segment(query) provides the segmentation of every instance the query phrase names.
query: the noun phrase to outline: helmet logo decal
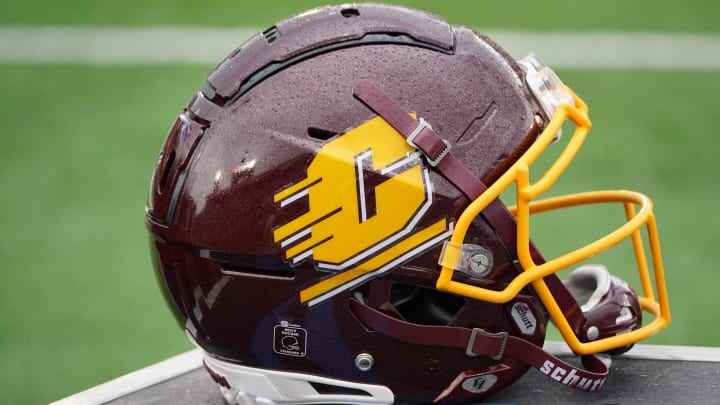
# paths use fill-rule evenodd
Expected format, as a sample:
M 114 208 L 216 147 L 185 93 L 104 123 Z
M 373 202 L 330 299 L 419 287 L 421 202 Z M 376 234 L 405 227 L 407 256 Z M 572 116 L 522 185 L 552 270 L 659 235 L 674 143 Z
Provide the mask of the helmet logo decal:
M 487 374 L 483 375 L 475 376 L 465 379 L 462 384 L 462 388 L 469 392 L 476 393 L 482 393 L 488 390 L 496 383 L 498 379 L 495 374 Z
M 537 321 L 530 308 L 526 303 L 520 302 L 516 302 L 512 307 L 511 311 L 511 315 L 514 321 L 520 332 L 527 335 L 531 335 L 536 331 Z
M 306 178 L 275 194 L 274 199 L 281 209 L 299 200 L 307 199 L 309 210 L 274 230 L 274 239 L 285 251 L 285 259 L 296 265 L 312 257 L 318 269 L 338 273 L 300 291 L 300 301 L 314 304 L 386 271 L 415 255 L 439 243 L 450 235 L 452 227 L 445 218 L 424 227 L 417 226 L 433 202 L 433 185 L 419 153 L 381 117 L 376 117 L 324 145 L 308 167 Z

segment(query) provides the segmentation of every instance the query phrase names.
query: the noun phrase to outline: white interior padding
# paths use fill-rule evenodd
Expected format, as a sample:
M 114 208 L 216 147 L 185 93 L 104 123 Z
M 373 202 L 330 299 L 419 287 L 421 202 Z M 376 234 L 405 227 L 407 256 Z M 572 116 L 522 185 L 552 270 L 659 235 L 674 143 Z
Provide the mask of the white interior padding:
M 611 278 L 609 273 L 605 266 L 597 264 L 588 264 L 580 267 L 572 272 L 563 282 L 566 287 L 576 300 L 581 307 L 581 311 L 585 312 L 594 308 L 607 293 L 611 284 Z

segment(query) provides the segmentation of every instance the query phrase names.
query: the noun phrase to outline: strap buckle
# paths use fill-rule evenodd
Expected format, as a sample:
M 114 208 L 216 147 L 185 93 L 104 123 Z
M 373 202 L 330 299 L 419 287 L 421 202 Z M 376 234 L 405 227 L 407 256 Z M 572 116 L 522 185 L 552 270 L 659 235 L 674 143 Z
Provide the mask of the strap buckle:
M 438 136 L 445 145 L 445 147 L 439 155 L 433 159 L 420 147 L 413 141 L 420 133 L 423 129 L 427 128 L 433 130 L 432 126 L 428 123 L 422 118 L 419 118 L 417 127 L 407 136 L 406 140 L 408 144 L 422 152 L 429 164 L 434 167 L 438 165 L 443 158 L 449 153 L 451 148 L 451 144 L 447 140 L 443 139 Z
M 473 349 L 476 339 L 479 334 L 485 337 L 503 337 L 502 343 L 501 343 L 497 354 L 488 356 L 494 360 L 500 360 L 504 357 L 504 353 L 507 343 L 509 334 L 507 332 L 491 333 L 484 330 L 480 328 L 473 328 L 471 334 L 466 350 L 466 354 L 469 356 L 477 356 L 483 353 L 475 353 Z

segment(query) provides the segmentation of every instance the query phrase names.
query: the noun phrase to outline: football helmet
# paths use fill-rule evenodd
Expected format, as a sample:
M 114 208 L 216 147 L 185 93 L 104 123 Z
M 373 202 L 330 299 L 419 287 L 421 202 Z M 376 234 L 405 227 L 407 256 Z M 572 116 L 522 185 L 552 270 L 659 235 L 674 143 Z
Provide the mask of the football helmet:
M 189 338 L 205 352 L 205 367 L 231 403 L 473 403 L 513 383 L 532 367 L 570 388 L 593 392 L 601 387 L 609 370 L 597 353 L 620 353 L 669 324 L 670 316 L 652 202 L 642 194 L 628 191 L 598 191 L 540 199 L 573 159 L 591 128 L 587 105 L 533 54 L 517 62 L 490 39 L 466 27 L 450 25 L 440 17 L 399 6 L 356 4 L 318 8 L 292 17 L 249 39 L 218 65 L 172 126 L 155 166 L 146 213 L 156 273 L 169 304 Z M 624 206 L 623 225 L 596 241 L 558 257 L 545 258 L 530 238 L 530 220 L 540 212 L 598 203 Z M 626 239 L 633 245 L 640 282 L 639 294 L 601 266 L 586 260 Z M 583 367 L 563 362 L 542 349 L 549 319 L 556 325 L 571 349 L 582 357 Z M 531 180 L 530 171 L 539 156 L 552 147 L 560 153 L 547 170 Z M 506 207 L 499 197 L 514 186 L 517 203 Z M 578 267 L 562 282 L 557 272 Z M 561 139 L 562 126 L 573 129 Z

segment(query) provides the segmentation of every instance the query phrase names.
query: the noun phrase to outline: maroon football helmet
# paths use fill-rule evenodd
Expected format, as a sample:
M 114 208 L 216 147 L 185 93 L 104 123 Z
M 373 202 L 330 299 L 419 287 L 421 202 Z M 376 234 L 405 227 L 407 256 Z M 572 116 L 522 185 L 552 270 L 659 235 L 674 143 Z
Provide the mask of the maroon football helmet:
M 294 16 L 251 38 L 219 64 L 173 125 L 155 167 L 146 214 L 157 275 L 171 308 L 190 339 L 205 352 L 205 366 L 231 403 L 470 403 L 508 386 L 532 366 L 568 387 L 592 392 L 602 385 L 608 368 L 592 353 L 621 351 L 668 324 L 669 316 L 650 200 L 636 193 L 584 194 L 547 202 L 533 200 L 532 186 L 543 188 L 561 173 L 588 131 L 587 109 L 580 99 L 534 56 L 516 62 L 487 37 L 429 14 L 397 6 L 362 4 L 324 7 Z M 608 201 L 626 203 L 629 223 L 599 242 L 554 260 L 545 260 L 526 235 L 528 214 L 559 207 Z M 645 258 L 638 228 L 647 226 L 657 286 L 652 288 L 647 265 L 639 265 L 644 289 L 640 297 L 625 283 L 610 276 L 603 266 L 581 267 L 563 283 L 554 273 L 580 262 L 618 240 L 630 237 Z M 559 125 L 567 119 L 577 125 L 558 167 L 536 184 L 522 183 L 529 166 L 540 151 L 559 139 Z M 561 361 L 542 350 L 549 317 L 555 322 L 575 352 L 583 355 L 584 369 Z M 498 195 L 513 182 L 518 186 L 518 207 L 504 207 Z M 644 327 L 641 322 L 642 309 L 654 313 L 657 319 Z

